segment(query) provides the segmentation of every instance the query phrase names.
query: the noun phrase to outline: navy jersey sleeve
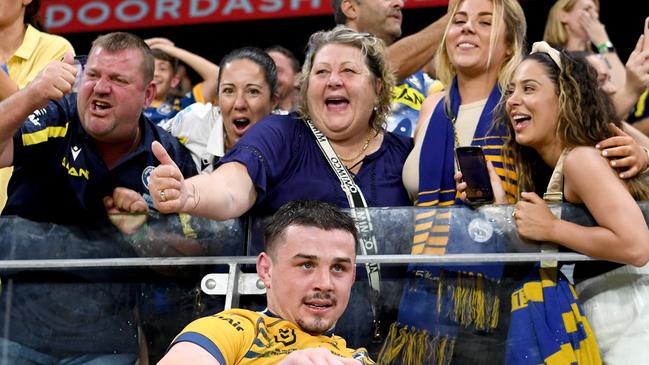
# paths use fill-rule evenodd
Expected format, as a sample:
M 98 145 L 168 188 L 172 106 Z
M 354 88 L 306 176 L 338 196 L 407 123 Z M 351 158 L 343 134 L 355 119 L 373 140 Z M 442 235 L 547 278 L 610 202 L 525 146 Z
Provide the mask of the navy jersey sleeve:
M 70 126 L 72 119 L 77 119 L 76 112 L 76 94 L 69 94 L 58 101 L 50 101 L 46 107 L 35 111 L 26 118 L 22 125 L 14 135 L 14 157 L 13 162 L 14 166 L 19 166 L 23 163 L 38 160 L 38 155 L 42 149 L 48 142 L 61 141 L 68 133 L 72 133 Z
M 262 202 L 265 198 L 269 186 L 273 186 L 287 169 L 291 160 L 293 147 L 300 142 L 296 135 L 296 123 L 303 123 L 294 115 L 270 115 L 255 124 L 219 162 L 219 165 L 235 161 L 245 165 L 258 194 L 257 203 Z

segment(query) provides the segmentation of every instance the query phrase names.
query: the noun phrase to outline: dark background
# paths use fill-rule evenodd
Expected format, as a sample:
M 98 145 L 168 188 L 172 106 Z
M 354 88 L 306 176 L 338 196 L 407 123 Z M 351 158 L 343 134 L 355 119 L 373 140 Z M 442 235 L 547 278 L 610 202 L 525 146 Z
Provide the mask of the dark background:
M 155 37 L 167 37 L 178 46 L 205 57 L 216 63 L 230 50 L 244 46 L 256 46 L 264 48 L 277 43 L 292 50 L 300 60 L 303 59 L 304 47 L 310 34 L 316 31 L 334 27 L 333 15 L 253 21 L 230 22 L 128 30 L 144 38 Z M 626 0 L 600 0 L 600 19 L 606 26 L 609 36 L 624 63 L 627 59 L 643 30 L 644 18 L 649 15 L 649 1 L 645 0 L 634 1 Z M 528 43 L 541 40 L 548 12 L 554 0 L 527 0 L 521 2 L 528 24 Z M 403 11 L 404 19 L 402 27 L 404 36 L 414 33 L 444 14 L 447 7 L 408 9 Z M 99 33 L 69 33 L 63 35 L 71 41 L 75 48 L 77 54 L 87 54 L 90 44 Z M 191 78 L 196 79 L 196 74 L 190 73 Z

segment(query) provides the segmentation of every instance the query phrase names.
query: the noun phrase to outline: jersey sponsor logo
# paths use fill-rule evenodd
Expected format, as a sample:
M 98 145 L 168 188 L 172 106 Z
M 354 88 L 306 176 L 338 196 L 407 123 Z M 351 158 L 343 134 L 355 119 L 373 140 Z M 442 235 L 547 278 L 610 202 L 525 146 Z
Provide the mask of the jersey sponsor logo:
M 216 315 L 216 318 L 218 318 L 222 320 L 227 322 L 238 331 L 243 333 L 244 329 L 240 326 L 240 322 L 237 321 L 231 318 L 219 315 Z
M 73 146 L 72 148 L 71 146 L 71 151 L 73 159 L 73 161 L 76 161 L 77 158 L 81 151 L 81 150 L 82 149 L 77 146 Z
M 40 122 L 40 118 L 46 115 L 46 109 L 42 108 L 35 111 L 26 118 L 33 124 L 37 126 L 41 126 Z
M 392 88 L 392 102 L 404 104 L 418 111 L 420 110 L 425 97 L 420 91 L 404 83 L 405 84 L 398 85 Z
M 89 170 L 82 168 L 78 168 L 70 165 L 66 157 L 64 156 L 61 164 L 67 171 L 68 175 L 78 177 L 82 177 L 86 179 L 87 180 L 89 180 L 89 176 L 90 174 Z
M 153 166 L 147 166 L 143 171 L 141 177 L 142 182 L 145 188 L 148 190 L 148 185 L 150 176 L 155 167 Z
M 276 342 L 283 344 L 285 346 L 289 346 L 295 343 L 296 342 L 296 338 L 295 329 L 290 328 L 292 329 L 279 329 L 279 334 L 274 336 Z

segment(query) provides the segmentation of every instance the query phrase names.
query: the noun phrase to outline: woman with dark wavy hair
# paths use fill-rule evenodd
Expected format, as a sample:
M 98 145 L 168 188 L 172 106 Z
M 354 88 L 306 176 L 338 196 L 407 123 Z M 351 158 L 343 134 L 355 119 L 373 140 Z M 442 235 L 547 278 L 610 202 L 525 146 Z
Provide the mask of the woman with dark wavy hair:
M 574 271 L 574 279 L 605 363 L 643 362 L 649 360 L 649 352 L 646 345 L 649 340 L 649 306 L 645 299 L 649 293 L 649 232 L 641 210 L 634 199 L 643 200 L 649 198 L 649 189 L 642 175 L 623 181 L 593 145 L 610 136 L 609 122 L 616 120 L 614 108 L 608 96 L 598 87 L 597 74 L 585 59 L 573 57 L 550 48 L 545 42 L 538 42 L 531 54 L 518 66 L 508 87 L 506 97 L 506 125 L 514 138 L 506 144 L 515 162 L 521 200 L 517 204 L 513 214 L 520 237 L 532 240 L 553 242 L 570 249 L 604 261 L 576 263 Z M 599 226 L 586 227 L 560 219 L 551 212 L 545 200 L 538 195 L 544 191 L 546 184 L 550 193 L 561 193 L 563 201 L 578 204 L 584 204 Z M 494 186 L 499 192 L 499 202 L 506 202 L 504 189 Z

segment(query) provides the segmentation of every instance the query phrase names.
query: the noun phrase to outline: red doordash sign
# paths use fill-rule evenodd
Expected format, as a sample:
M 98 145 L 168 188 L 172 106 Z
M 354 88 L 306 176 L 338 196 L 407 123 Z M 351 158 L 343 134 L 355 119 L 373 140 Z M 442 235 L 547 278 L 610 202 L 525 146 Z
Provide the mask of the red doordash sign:
M 55 33 L 82 32 L 191 24 L 236 21 L 309 16 L 331 14 L 332 10 L 330 0 L 102 0 L 43 0 L 41 12 L 47 31 Z M 444 6 L 448 5 L 448 0 L 406 0 L 405 8 Z

